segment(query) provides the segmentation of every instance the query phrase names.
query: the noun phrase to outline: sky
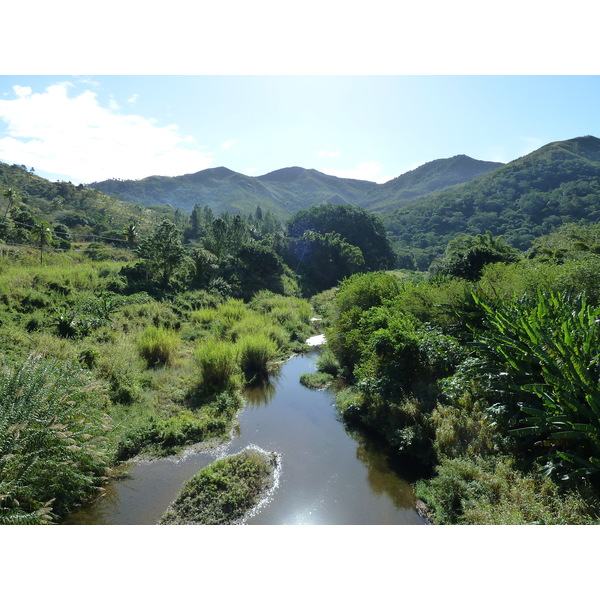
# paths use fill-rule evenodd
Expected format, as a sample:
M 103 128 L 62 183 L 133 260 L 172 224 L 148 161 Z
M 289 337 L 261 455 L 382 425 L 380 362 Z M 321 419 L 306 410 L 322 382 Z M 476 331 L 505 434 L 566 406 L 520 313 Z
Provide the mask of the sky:
M 331 175 L 383 183 L 429 161 L 464 153 L 478 160 L 509 162 L 553 141 L 585 135 L 600 136 L 600 76 L 491 76 L 277 75 L 263 76 L 241 75 L 92 75 L 88 76 L 4 75 L 0 77 L 0 161 L 25 165 L 43 177 L 85 183 L 113 178 L 138 179 L 153 175 L 175 176 L 220 166 L 254 177 L 292 165 L 314 169 Z

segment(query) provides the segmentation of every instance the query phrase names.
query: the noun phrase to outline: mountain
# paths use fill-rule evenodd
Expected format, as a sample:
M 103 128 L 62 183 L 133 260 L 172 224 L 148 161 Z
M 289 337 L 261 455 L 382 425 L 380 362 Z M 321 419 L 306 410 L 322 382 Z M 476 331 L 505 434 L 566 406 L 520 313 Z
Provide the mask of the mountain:
M 95 236 L 112 240 L 123 238 L 123 229 L 131 222 L 135 222 L 139 232 L 149 231 L 161 220 L 166 217 L 175 218 L 174 209 L 167 206 L 144 208 L 106 195 L 100 191 L 81 184 L 77 185 L 65 181 L 52 182 L 35 174 L 24 166 L 12 165 L 0 162 L 0 239 L 8 241 L 7 231 L 3 229 L 7 221 L 1 217 L 12 215 L 12 221 L 46 220 L 52 225 L 60 224 L 67 227 L 74 240 L 88 240 Z
M 461 233 L 478 234 L 489 230 L 495 235 L 503 235 L 506 242 L 520 249 L 528 248 L 534 238 L 551 232 L 563 224 L 571 222 L 597 222 L 600 218 L 600 138 L 585 136 L 563 141 L 550 143 L 531 153 L 452 189 L 387 212 L 383 216 L 386 227 L 397 247 L 413 253 L 420 266 L 428 264 L 434 256 L 442 252 L 449 240 Z
M 350 204 L 370 209 L 389 210 L 414 199 L 428 196 L 435 192 L 466 181 L 501 165 L 473 159 L 463 155 L 430 162 L 385 184 L 337 177 L 325 174 L 313 169 L 305 169 L 297 166 L 280 169 L 259 177 L 252 177 L 240 174 L 223 167 L 207 169 L 196 173 L 173 177 L 153 176 L 138 180 L 110 180 L 92 183 L 91 187 L 98 189 L 104 193 L 135 204 L 153 206 L 167 203 L 189 214 L 196 203 L 209 207 L 217 214 L 223 212 L 251 214 L 259 204 L 263 210 L 269 210 L 281 220 L 286 220 L 298 211 L 326 202 L 334 204 Z
M 426 163 L 411 171 L 405 173 L 381 185 L 370 193 L 368 200 L 363 206 L 378 212 L 382 212 L 414 200 L 429 197 L 433 194 L 463 183 L 503 166 L 503 163 L 477 160 L 464 155 L 458 155 L 447 159 L 439 159 Z
M 333 177 L 314 170 L 297 167 L 284 168 L 258 177 L 251 177 L 237 173 L 224 167 L 218 167 L 176 177 L 152 176 L 137 181 L 129 180 L 109 180 L 90 184 L 105 193 L 136 204 L 149 206 L 167 203 L 190 214 L 195 204 L 207 205 L 217 214 L 224 212 L 249 214 L 253 213 L 259 204 L 263 210 L 269 210 L 278 218 L 285 220 L 298 211 L 323 202 L 359 204 L 367 192 L 378 184 L 370 182 Z

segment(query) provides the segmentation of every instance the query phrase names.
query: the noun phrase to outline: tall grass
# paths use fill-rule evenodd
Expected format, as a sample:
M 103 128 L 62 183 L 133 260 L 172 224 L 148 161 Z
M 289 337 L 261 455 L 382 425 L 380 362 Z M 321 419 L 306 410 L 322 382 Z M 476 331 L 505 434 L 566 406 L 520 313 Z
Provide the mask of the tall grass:
M 67 512 L 76 502 L 93 493 L 101 484 L 108 461 L 105 452 L 104 429 L 108 426 L 103 415 L 93 402 L 83 380 L 74 371 L 54 365 L 48 362 L 31 359 L 19 366 L 6 369 L 0 379 L 0 524 L 30 524 L 47 522 Z
M 176 357 L 180 341 L 180 335 L 176 332 L 162 327 L 150 326 L 145 328 L 137 340 L 137 345 L 139 353 L 147 362 L 149 366 L 173 364 Z
M 255 333 L 244 337 L 240 339 L 239 343 L 240 361 L 241 367 L 247 378 L 251 378 L 255 375 L 265 375 L 267 371 L 268 362 L 276 356 L 277 350 L 276 344 L 265 333 Z
M 210 339 L 199 346 L 195 353 L 195 359 L 200 369 L 202 385 L 224 389 L 236 387 L 240 383 L 239 374 L 239 348 L 233 343 L 215 339 Z

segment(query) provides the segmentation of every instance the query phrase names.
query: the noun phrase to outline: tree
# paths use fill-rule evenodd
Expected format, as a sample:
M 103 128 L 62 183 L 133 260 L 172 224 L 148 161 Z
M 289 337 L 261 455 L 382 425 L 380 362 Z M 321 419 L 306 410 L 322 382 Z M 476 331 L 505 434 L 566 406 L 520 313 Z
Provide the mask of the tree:
M 43 264 L 43 250 L 45 246 L 49 244 L 52 240 L 52 233 L 50 228 L 50 224 L 46 221 L 42 221 L 35 224 L 31 231 L 33 238 L 38 240 L 40 249 L 40 263 Z
M 297 213 L 287 222 L 287 235 L 294 238 L 301 238 L 306 231 L 313 231 L 321 235 L 336 233 L 347 243 L 360 249 L 363 255 L 366 271 L 390 269 L 395 266 L 396 258 L 392 249 L 381 220 L 376 216 L 359 207 L 347 205 L 334 205 L 325 203 Z
M 143 259 L 142 263 L 150 279 L 157 280 L 160 286 L 164 289 L 168 288 L 177 269 L 182 266 L 186 254 L 180 238 L 180 232 L 172 221 L 164 220 L 158 227 L 152 236 L 140 243 L 138 249 L 138 255 Z
M 8 200 L 8 204 L 4 216 L 6 217 L 10 210 L 12 206 L 16 201 L 19 198 L 14 189 L 10 188 L 9 188 L 4 191 L 3 196 Z
M 501 262 L 507 263 L 519 261 L 520 256 L 518 251 L 504 243 L 501 236 L 495 237 L 488 230 L 485 234 L 479 234 L 475 236 L 467 234 L 456 237 L 448 243 L 443 258 L 433 261 L 430 267 L 430 271 L 433 275 L 438 274 L 452 275 L 469 280 L 477 280 L 483 268 L 486 264 Z
M 335 286 L 341 280 L 355 273 L 365 271 L 365 261 L 360 248 L 349 244 L 336 233 L 321 234 L 313 231 L 306 231 L 300 240 L 292 241 L 290 245 L 290 255 L 287 262 L 295 261 L 292 267 L 302 279 L 306 294 L 313 294 Z
M 137 228 L 135 223 L 131 222 L 125 228 L 123 232 L 127 245 L 131 248 L 135 247 L 138 234 Z

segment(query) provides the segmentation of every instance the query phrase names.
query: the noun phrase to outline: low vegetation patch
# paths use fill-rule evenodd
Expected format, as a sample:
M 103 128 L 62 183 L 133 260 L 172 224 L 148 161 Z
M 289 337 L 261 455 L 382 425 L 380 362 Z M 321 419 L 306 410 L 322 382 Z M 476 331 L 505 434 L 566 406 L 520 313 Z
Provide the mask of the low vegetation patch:
M 313 389 L 324 389 L 333 383 L 334 377 L 327 373 L 315 372 L 317 373 L 305 373 L 300 376 L 300 383 L 304 386 Z
M 256 449 L 248 448 L 237 454 L 218 460 L 202 469 L 184 485 L 179 495 L 161 518 L 159 524 L 194 524 L 215 525 L 240 523 L 251 509 L 257 505 L 268 491 L 275 485 L 275 476 L 279 461 L 277 454 L 263 452 Z

